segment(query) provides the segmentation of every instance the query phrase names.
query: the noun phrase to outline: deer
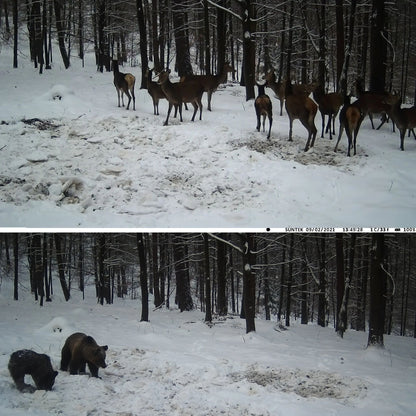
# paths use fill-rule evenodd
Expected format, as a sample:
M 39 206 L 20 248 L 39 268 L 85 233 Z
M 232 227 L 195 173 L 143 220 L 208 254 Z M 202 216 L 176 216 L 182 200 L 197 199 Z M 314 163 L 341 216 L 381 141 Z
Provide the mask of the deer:
M 269 96 L 265 94 L 265 85 L 261 85 L 257 83 L 258 91 L 258 95 L 254 103 L 256 113 L 257 117 L 257 125 L 256 127 L 257 131 L 260 131 L 261 117 L 264 119 L 262 119 L 263 133 L 265 130 L 265 120 L 267 115 L 269 122 L 269 129 L 267 139 L 270 139 L 271 129 L 273 120 L 272 113 L 272 103 Z
M 118 107 L 120 107 L 120 96 L 121 94 L 122 105 L 124 108 L 124 102 L 123 93 L 128 97 L 128 103 L 126 108 L 128 111 L 132 97 L 133 99 L 133 110 L 135 110 L 135 93 L 134 95 L 135 77 L 130 73 L 123 73 L 119 71 L 118 60 L 113 60 L 112 62 L 114 78 L 114 84 L 117 92 L 118 100 Z
M 293 121 L 298 118 L 308 131 L 308 139 L 304 151 L 306 152 L 309 148 L 314 146 L 314 144 L 317 132 L 314 121 L 318 107 L 314 101 L 305 94 L 295 94 L 293 91 L 293 87 L 290 81 L 286 83 L 285 95 L 286 97 L 285 107 L 289 117 L 289 141 L 292 141 L 292 131 Z
M 355 102 L 351 104 L 349 96 L 345 95 L 344 100 L 344 105 L 341 110 L 339 117 L 340 123 L 338 139 L 333 152 L 336 152 L 341 138 L 345 128 L 348 140 L 348 145 L 347 156 L 350 156 L 350 150 L 353 145 L 354 149 L 354 155 L 356 155 L 356 141 L 359 129 L 363 120 L 364 116 L 361 111 L 360 107 L 355 104 Z
M 382 119 L 380 124 L 377 128 L 378 131 L 387 120 L 388 120 L 387 115 L 390 107 L 385 101 L 387 97 L 391 96 L 391 94 L 384 92 L 378 92 L 364 91 L 362 84 L 362 79 L 356 79 L 356 87 L 358 100 L 356 101 L 356 105 L 360 107 L 364 116 L 368 115 L 373 129 L 375 128 L 373 121 L 373 115 L 374 113 L 382 115 Z M 394 130 L 394 124 L 393 126 L 393 132 Z
M 276 82 L 276 76 L 273 71 L 269 71 L 264 77 L 266 81 L 266 86 L 272 89 L 275 93 L 280 102 L 280 116 L 282 116 L 283 105 L 285 98 L 286 80 L 280 80 Z M 293 84 L 292 89 L 293 93 L 297 95 L 308 95 L 312 92 L 315 87 L 315 84 Z
M 398 128 L 400 133 L 400 149 L 404 152 L 404 140 L 405 134 L 407 129 L 409 129 L 409 134 L 416 126 L 416 107 L 406 108 L 401 108 L 402 100 L 400 96 L 393 94 L 385 98 L 385 103 L 390 106 L 388 114 L 391 118 Z
M 180 79 L 181 82 L 188 81 L 196 81 L 200 83 L 203 87 L 205 92 L 207 92 L 208 107 L 207 107 L 209 111 L 212 111 L 211 107 L 211 103 L 212 95 L 217 89 L 219 85 L 226 82 L 228 72 L 232 72 L 235 70 L 227 61 L 223 66 L 220 72 L 215 75 L 195 75 L 191 74 L 182 76 Z
M 276 83 L 276 76 L 274 72 L 273 71 L 269 71 L 265 76 L 264 78 L 266 82 L 266 86 L 272 89 L 279 100 L 280 102 L 280 116 L 282 116 L 283 105 L 285 98 L 285 81 L 280 80 Z
M 158 83 L 152 80 L 152 75 L 153 69 L 147 69 L 147 89 L 150 96 L 152 97 L 154 110 L 154 115 L 159 115 L 159 109 L 158 107 L 160 98 L 161 99 L 166 99 L 166 96 L 161 87 Z
M 341 94 L 336 92 L 328 93 L 326 94 L 322 85 L 318 84 L 313 92 L 313 99 L 317 102 L 319 111 L 320 111 L 322 120 L 322 127 L 321 138 L 324 137 L 325 115 L 328 115 L 328 122 L 325 131 L 326 134 L 329 131 L 330 140 L 332 140 L 332 134 L 335 134 L 335 119 L 341 106 L 343 103 L 343 98 Z M 332 129 L 331 126 L 331 120 L 332 122 Z
M 178 108 L 179 109 L 180 119 L 181 123 L 183 121 L 182 116 L 182 103 L 192 103 L 194 110 L 192 121 L 194 121 L 198 108 L 200 111 L 200 121 L 202 118 L 202 101 L 201 101 L 204 90 L 203 86 L 198 81 L 187 81 L 172 83 L 169 78 L 170 73 L 170 69 L 159 72 L 158 82 L 169 103 L 168 111 L 164 126 L 168 126 L 168 120 L 173 106 L 175 106 L 175 114 Z

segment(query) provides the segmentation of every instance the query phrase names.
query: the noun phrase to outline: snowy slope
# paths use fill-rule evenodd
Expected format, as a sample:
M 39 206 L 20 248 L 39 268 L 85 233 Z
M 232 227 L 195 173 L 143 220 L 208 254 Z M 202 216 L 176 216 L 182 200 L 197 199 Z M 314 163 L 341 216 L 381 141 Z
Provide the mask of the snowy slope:
M 230 82 L 213 95 L 213 112 L 203 111 L 203 121 L 190 122 L 191 111 L 184 112 L 184 123 L 172 118 L 168 127 L 163 126 L 167 108 L 167 101 L 160 102 L 160 116 L 154 116 L 151 99 L 146 90 L 136 90 L 136 112 L 118 108 L 112 73 L 96 73 L 93 55 L 88 54 L 85 69 L 74 56 L 70 70 L 63 69 L 57 52 L 53 69 L 40 76 L 25 57 L 19 57 L 19 69 L 12 69 L 11 50 L 5 47 L 0 52 L 0 226 L 24 227 L 243 227 L 328 226 L 415 226 L 414 211 L 416 204 L 415 169 L 416 140 L 406 139 L 404 152 L 400 152 L 398 133 L 392 134 L 390 124 L 374 132 L 366 119 L 358 137 L 358 155 L 347 159 L 345 134 L 337 154 L 333 152 L 334 140 L 317 138 L 316 147 L 304 154 L 306 131 L 298 120 L 294 126 L 294 142 L 288 143 L 288 115 L 278 116 L 279 103 L 270 90 L 275 112 L 271 141 L 266 141 L 266 133 L 257 133 L 253 101 L 246 102 L 244 88 Z M 39 118 L 43 123 L 26 124 L 21 120 Z M 125 72 L 130 71 L 140 78 L 139 68 L 122 68 Z M 315 121 L 319 132 L 321 120 L 319 113 Z
M 314 325 L 303 326 L 296 322 L 286 331 L 279 330 L 275 322 L 256 319 L 257 332 L 246 335 L 244 321 L 235 316 L 219 321 L 210 327 L 203 322 L 203 314 L 197 311 L 182 313 L 176 310 L 150 311 L 150 322 L 140 322 L 140 300 L 117 300 L 113 306 L 96 305 L 93 286 L 83 302 L 73 289 L 73 299 L 66 303 L 56 294 L 53 301 L 40 308 L 21 285 L 20 289 L 21 301 L 12 301 L 12 282 L 4 278 L 0 292 L 0 415 L 5 416 L 35 415 L 160 416 L 205 416 L 210 415 L 249 416 L 302 416 L 319 415 L 368 416 L 408 416 L 414 413 L 416 377 L 416 339 L 390 336 L 385 336 L 386 350 L 365 349 L 367 334 L 348 330 L 341 340 L 331 328 L 321 328 Z M 85 375 L 72 376 L 59 370 L 52 392 L 38 391 L 33 394 L 17 392 L 8 373 L 7 366 L 10 353 L 21 348 L 30 348 L 49 355 L 55 368 L 59 369 L 60 351 L 67 336 L 75 331 L 83 331 L 93 336 L 100 345 L 108 344 L 107 368 L 99 370 L 100 380 Z

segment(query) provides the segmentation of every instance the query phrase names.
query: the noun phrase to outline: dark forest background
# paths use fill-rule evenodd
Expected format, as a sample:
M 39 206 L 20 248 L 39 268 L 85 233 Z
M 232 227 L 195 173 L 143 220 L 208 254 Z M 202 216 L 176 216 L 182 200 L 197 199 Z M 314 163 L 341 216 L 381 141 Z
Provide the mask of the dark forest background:
M 255 317 L 277 320 L 281 326 L 289 326 L 295 319 L 304 324 L 314 322 L 322 326 L 331 326 L 342 336 L 346 330 L 368 331 L 375 343 L 383 344 L 383 333 L 416 337 L 416 262 L 416 234 L 353 233 L 349 234 L 211 233 L 28 233 L 0 234 L 0 286 L 7 279 L 14 284 L 14 299 L 18 301 L 20 291 L 31 292 L 34 298 L 42 306 L 46 302 L 53 302 L 55 292 L 68 301 L 75 292 L 77 299 L 88 287 L 94 289 L 98 304 L 112 304 L 118 298 L 141 299 L 142 308 L 141 320 L 148 320 L 156 308 L 177 308 L 183 312 L 195 309 L 203 310 L 207 322 L 229 315 L 239 315 L 246 320 L 246 332 L 255 331 Z
M 145 70 L 149 67 L 159 70 L 168 67 L 175 69 L 179 76 L 191 73 L 217 73 L 227 60 L 236 69 L 232 77 L 246 87 L 246 99 L 254 98 L 255 80 L 270 70 L 274 70 L 278 80 L 290 78 L 303 83 L 317 81 L 329 91 L 339 90 L 345 84 L 347 92 L 355 93 L 355 83 L 358 78 L 364 80 L 364 88 L 374 91 L 398 91 L 403 98 L 403 102 L 414 102 L 416 85 L 416 41 L 414 24 L 416 5 L 413 1 L 397 0 L 391 1 L 369 0 L 284 0 L 146 0 L 0 0 L 0 29 L 2 46 L 13 47 L 15 52 L 13 66 L 18 67 L 19 59 L 31 59 L 40 72 L 53 68 L 53 62 L 62 61 L 67 68 L 75 60 L 83 60 L 86 52 L 95 51 L 97 70 L 110 71 L 111 58 L 117 58 L 122 62 L 141 66 L 142 76 L 141 87 L 146 88 Z M 30 57 L 26 56 L 19 47 L 19 35 L 30 39 Z M 60 57 L 54 55 L 52 46 L 56 41 L 59 47 Z

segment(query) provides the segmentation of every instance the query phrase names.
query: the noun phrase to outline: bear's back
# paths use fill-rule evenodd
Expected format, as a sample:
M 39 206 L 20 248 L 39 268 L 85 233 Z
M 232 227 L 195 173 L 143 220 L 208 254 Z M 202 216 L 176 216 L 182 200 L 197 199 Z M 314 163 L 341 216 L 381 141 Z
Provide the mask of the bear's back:
M 31 350 L 25 349 L 14 352 L 11 356 L 9 363 L 9 369 L 12 368 L 16 370 L 30 374 L 35 373 L 39 368 L 43 368 L 45 371 L 52 370 L 52 367 L 50 359 L 47 355 L 43 354 L 39 354 Z

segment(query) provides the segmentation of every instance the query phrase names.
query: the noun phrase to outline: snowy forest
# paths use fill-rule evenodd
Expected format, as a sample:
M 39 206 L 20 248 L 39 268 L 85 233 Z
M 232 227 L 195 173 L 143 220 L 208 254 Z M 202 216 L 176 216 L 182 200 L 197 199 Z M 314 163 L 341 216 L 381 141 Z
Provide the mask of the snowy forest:
M 119 228 L 257 228 L 293 226 L 413 227 L 415 198 L 413 178 L 415 145 L 409 122 L 392 131 L 392 123 L 373 122 L 372 113 L 387 121 L 387 112 L 400 120 L 402 113 L 414 115 L 415 80 L 414 3 L 403 1 L 207 1 L 19 1 L 1 0 L 0 94 L 5 98 L 0 104 L 0 151 L 4 162 L 0 178 L 0 226 L 46 227 Z M 190 111 L 184 113 L 183 122 L 168 116 L 173 104 L 162 96 L 158 110 L 152 104 L 151 87 L 160 88 L 157 71 L 168 67 L 172 84 L 179 84 L 181 76 L 212 76 L 215 81 L 211 112 L 207 89 L 202 95 L 203 110 L 192 123 Z M 335 135 L 341 131 L 340 116 L 348 93 L 353 101 L 362 93 L 361 106 L 354 113 L 360 124 L 357 143 L 353 153 L 347 139 L 335 146 L 332 129 L 325 134 L 322 120 L 335 116 Z M 111 60 L 118 59 L 121 72 L 136 76 L 136 98 L 127 112 L 118 105 Z M 254 103 L 256 82 L 265 83 L 266 91 L 273 106 L 273 127 L 267 137 L 257 124 Z M 292 110 L 283 109 L 282 85 L 289 86 L 289 80 L 309 93 Z M 335 98 L 336 108 L 325 109 L 327 94 Z M 383 107 L 373 112 L 373 94 L 381 94 L 374 100 Z M 305 131 L 304 107 L 311 111 Z M 307 143 L 318 129 L 313 147 Z
M 304 416 L 329 414 L 339 416 L 407 416 L 414 413 L 416 377 L 416 233 L 261 233 L 256 230 L 337 227 L 351 230 L 369 227 L 414 230 L 416 141 L 408 133 L 405 150 L 390 122 L 376 130 L 370 112 L 359 113 L 361 125 L 357 150 L 351 158 L 345 141 L 336 149 L 328 131 L 306 152 L 304 119 L 295 121 L 292 139 L 291 112 L 283 107 L 282 85 L 299 84 L 303 101 L 312 102 L 316 114 L 326 93 L 336 93 L 340 105 L 361 95 L 382 94 L 383 115 L 416 104 L 415 2 L 366 0 L 262 0 L 0 0 L 0 334 L 0 415 L 5 416 L 219 416 Z M 203 117 L 192 122 L 189 112 L 167 123 L 168 99 L 160 98 L 160 116 L 150 91 L 164 68 L 175 82 L 192 74 L 216 77 L 212 109 L 204 91 Z M 8 369 L 12 354 L 23 349 L 47 355 L 56 380 L 51 391 L 20 392 Z M 75 375 L 60 367 L 63 347 L 73 333 L 84 333 L 106 348 L 106 364 L 95 378 L 92 371 Z M 255 125 L 255 101 L 258 83 L 265 83 L 274 110 L 273 130 L 268 136 Z M 136 77 L 136 96 L 129 110 L 119 107 L 115 59 L 122 70 Z M 26 373 L 26 382 L 38 384 Z
M 299 320 L 303 324 L 314 322 L 323 327 L 332 325 L 342 337 L 346 330 L 368 331 L 374 342 L 383 344 L 383 333 L 416 337 L 415 280 L 415 264 L 416 236 L 412 234 L 313 234 L 191 233 L 93 233 L 66 234 L 33 233 L 29 234 L 2 234 L 0 244 L 1 280 L 14 281 L 14 299 L 18 300 L 20 291 L 30 292 L 40 305 L 52 301 L 57 294 L 68 301 L 74 292 L 83 294 L 86 288 L 95 288 L 97 304 L 113 304 L 115 298 L 142 299 L 141 321 L 152 319 L 152 312 L 160 308 L 178 308 L 181 312 L 198 309 L 205 313 L 205 322 L 211 322 L 214 316 L 239 315 L 246 320 L 246 332 L 255 331 L 255 317 L 277 320 L 282 326 L 289 327 L 293 320 Z
M 61 59 L 67 69 L 75 57 L 83 60 L 86 51 L 95 49 L 97 69 L 111 71 L 111 58 L 135 67 L 140 64 L 142 73 L 141 88 L 146 88 L 145 72 L 149 66 L 157 71 L 172 66 L 180 76 L 194 73 L 218 73 L 227 61 L 235 70 L 231 76 L 246 86 L 246 99 L 254 98 L 254 88 L 257 75 L 274 70 L 279 81 L 285 78 L 304 83 L 316 80 L 327 90 L 339 90 L 347 85 L 347 92 L 351 91 L 358 77 L 373 91 L 398 91 L 405 101 L 415 99 L 415 40 L 413 22 L 415 15 L 415 4 L 410 1 L 342 0 L 309 2 L 301 0 L 279 1 L 183 0 L 96 0 L 92 1 L 78 0 L 28 0 L 24 2 L 3 0 L 0 3 L 2 44 L 14 47 L 13 67 L 18 67 L 18 61 L 29 57 L 19 56 L 18 33 L 26 24 L 30 43 L 30 58 L 41 73 L 45 69 L 51 69 L 51 62 Z M 52 55 L 52 39 L 58 39 L 61 58 Z

